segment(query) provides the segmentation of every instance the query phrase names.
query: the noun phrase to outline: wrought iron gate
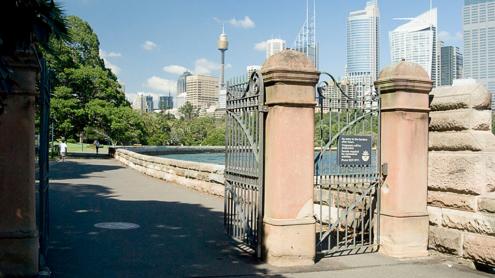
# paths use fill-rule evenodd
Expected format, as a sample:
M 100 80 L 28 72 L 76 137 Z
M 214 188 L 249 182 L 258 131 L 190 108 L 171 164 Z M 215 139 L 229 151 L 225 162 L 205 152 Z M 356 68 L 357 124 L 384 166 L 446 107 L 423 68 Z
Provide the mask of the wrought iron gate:
M 224 225 L 227 233 L 238 242 L 242 243 L 258 256 L 261 256 L 261 235 L 263 212 L 263 198 L 264 144 L 264 115 L 263 111 L 264 99 L 264 89 L 262 77 L 258 72 L 254 72 L 247 81 L 244 77 L 227 83 L 226 118 L 225 190 L 224 205 Z
M 315 137 L 320 143 L 320 147 L 315 156 L 315 213 L 317 220 L 317 252 L 324 256 L 336 256 L 377 251 L 379 239 L 379 215 L 381 175 L 380 158 L 380 101 L 379 94 L 374 91 L 373 87 L 359 84 L 338 83 L 329 73 L 322 73 L 322 77 L 328 76 L 331 80 L 319 82 L 317 89 L 318 103 L 316 121 L 317 127 Z

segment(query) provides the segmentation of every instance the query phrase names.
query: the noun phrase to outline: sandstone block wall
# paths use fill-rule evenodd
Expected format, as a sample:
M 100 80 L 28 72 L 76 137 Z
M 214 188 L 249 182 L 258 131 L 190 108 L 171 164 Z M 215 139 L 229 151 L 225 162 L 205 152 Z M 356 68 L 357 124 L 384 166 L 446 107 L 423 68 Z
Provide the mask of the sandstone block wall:
M 495 137 L 491 132 L 490 94 L 483 85 L 474 83 L 436 88 L 432 91 L 433 99 L 431 106 L 429 133 L 428 209 L 430 222 L 429 241 L 429 248 L 444 253 L 450 254 L 482 264 L 495 265 Z
M 220 196 L 224 196 L 224 166 L 212 164 L 186 161 L 156 157 L 135 152 L 127 149 L 120 148 L 115 150 L 114 157 L 116 159 L 125 165 L 147 175 L 185 186 L 192 189 L 214 195 Z

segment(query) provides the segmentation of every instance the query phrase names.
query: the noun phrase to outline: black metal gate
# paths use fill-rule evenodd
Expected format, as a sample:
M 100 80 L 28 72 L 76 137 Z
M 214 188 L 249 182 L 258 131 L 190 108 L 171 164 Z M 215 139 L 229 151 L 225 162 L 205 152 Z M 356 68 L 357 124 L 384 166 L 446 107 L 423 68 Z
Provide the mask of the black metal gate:
M 317 252 L 324 256 L 338 256 L 351 254 L 373 252 L 377 250 L 379 239 L 379 222 L 380 186 L 382 182 L 380 162 L 380 100 L 379 93 L 375 92 L 373 86 L 361 84 L 352 84 L 346 81 L 338 83 L 329 73 L 322 73 L 322 77 L 329 77 L 329 81 L 323 81 L 318 84 L 317 91 L 318 102 L 316 122 L 317 127 L 315 136 L 320 146 L 316 153 L 315 160 L 315 213 L 317 220 Z
M 224 225 L 227 233 L 235 240 L 241 243 L 258 256 L 261 256 L 261 243 L 263 211 L 264 153 L 264 93 L 263 79 L 258 72 L 254 72 L 248 80 L 242 78 L 231 81 L 227 85 L 226 116 L 225 192 L 224 203 Z

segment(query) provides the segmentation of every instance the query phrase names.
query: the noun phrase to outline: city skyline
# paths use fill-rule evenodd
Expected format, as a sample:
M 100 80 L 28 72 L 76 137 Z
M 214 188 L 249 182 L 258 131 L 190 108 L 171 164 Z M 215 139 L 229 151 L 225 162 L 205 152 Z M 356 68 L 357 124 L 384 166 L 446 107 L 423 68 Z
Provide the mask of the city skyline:
M 306 17 L 306 1 L 296 1 L 287 3 L 279 1 L 263 2 L 263 9 L 255 9 L 256 3 L 251 8 L 244 10 L 239 9 L 230 1 L 192 1 L 186 13 L 180 1 L 150 2 L 143 6 L 132 2 L 124 6 L 115 1 L 74 0 L 62 3 L 67 13 L 79 16 L 90 23 L 99 37 L 101 45 L 102 55 L 108 67 L 112 68 L 124 85 L 129 100 L 139 91 L 153 92 L 156 96 L 166 94 L 170 91 L 175 95 L 177 78 L 184 70 L 189 69 L 194 72 L 219 76 L 219 62 L 216 41 L 221 30 L 221 22 L 225 23 L 225 32 L 231 40 L 231 49 L 226 59 L 226 80 L 243 73 L 247 65 L 263 63 L 265 56 L 264 42 L 271 38 L 280 38 L 289 41 L 295 37 Z M 362 9 L 367 0 L 345 1 L 338 5 L 322 1 L 316 1 L 316 38 L 319 44 L 319 53 L 320 69 L 330 72 L 336 76 L 343 76 L 346 63 L 346 23 L 349 12 Z M 387 32 L 401 25 L 392 18 L 414 16 L 428 9 L 430 1 L 403 1 L 381 0 L 379 4 L 381 16 L 380 29 L 380 67 L 390 64 Z M 462 47 L 462 9 L 463 1 L 434 1 L 433 6 L 439 8 L 439 38 L 448 44 Z M 129 15 L 134 13 L 150 15 L 144 18 Z M 127 29 L 118 28 L 125 20 Z M 160 15 L 159 10 L 165 11 L 167 16 Z M 284 17 L 272 16 L 276 13 Z

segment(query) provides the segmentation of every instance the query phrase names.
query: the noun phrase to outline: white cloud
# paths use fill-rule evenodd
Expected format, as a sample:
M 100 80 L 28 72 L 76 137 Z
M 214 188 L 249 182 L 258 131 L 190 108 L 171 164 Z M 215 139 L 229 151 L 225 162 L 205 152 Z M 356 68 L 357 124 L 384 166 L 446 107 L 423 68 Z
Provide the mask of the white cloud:
M 216 71 L 220 70 L 221 66 L 221 64 L 210 61 L 208 59 L 204 58 L 200 58 L 195 61 L 195 66 L 194 73 L 197 74 L 202 74 L 207 75 L 212 73 L 212 71 Z M 225 65 L 226 69 L 231 67 L 230 63 Z
M 446 31 L 440 31 L 438 35 L 439 39 L 440 40 L 446 42 L 460 42 L 463 40 L 463 36 L 462 32 L 457 32 L 454 34 L 452 34 Z
M 239 19 L 233 18 L 229 20 L 229 22 L 232 26 L 247 29 L 256 27 L 255 26 L 255 24 L 249 16 L 245 16 L 244 19 Z
M 157 76 L 153 76 L 149 78 L 148 78 L 144 86 L 154 90 L 168 93 L 169 92 L 175 93 L 176 89 L 176 81 L 167 79 L 161 78 Z
M 179 75 L 187 71 L 187 68 L 184 67 L 179 65 L 170 65 L 163 67 L 163 71 L 167 72 L 168 73 Z
M 115 75 L 118 75 L 120 73 L 121 69 L 120 67 L 112 63 L 109 59 L 110 58 L 115 58 L 123 56 L 120 54 L 122 53 L 111 52 L 107 52 L 103 50 L 100 49 L 99 52 L 100 57 L 103 59 L 105 66 L 106 67 L 110 69 Z
M 157 47 L 157 44 L 151 41 L 148 40 L 144 42 L 142 46 L 144 50 L 149 51 L 151 51 Z
M 254 49 L 258 51 L 266 51 L 267 43 L 267 41 L 261 41 L 263 42 L 259 42 L 255 44 Z

